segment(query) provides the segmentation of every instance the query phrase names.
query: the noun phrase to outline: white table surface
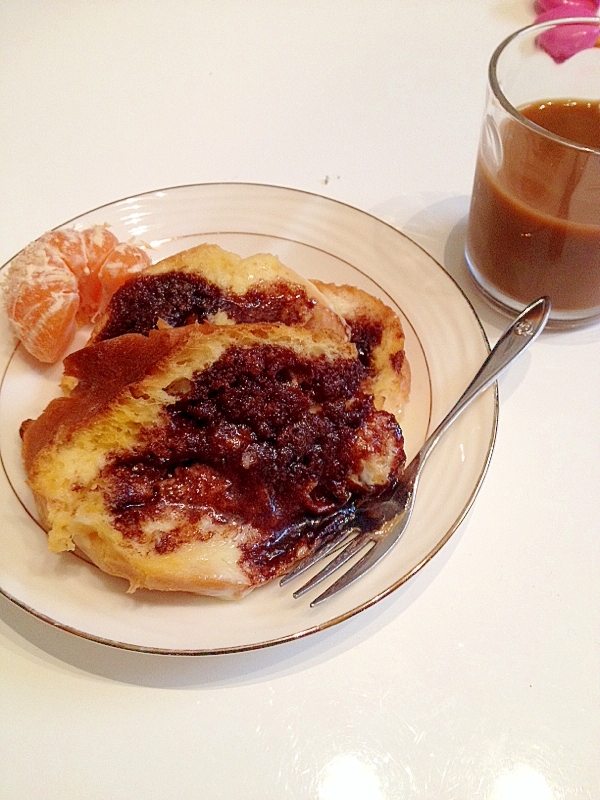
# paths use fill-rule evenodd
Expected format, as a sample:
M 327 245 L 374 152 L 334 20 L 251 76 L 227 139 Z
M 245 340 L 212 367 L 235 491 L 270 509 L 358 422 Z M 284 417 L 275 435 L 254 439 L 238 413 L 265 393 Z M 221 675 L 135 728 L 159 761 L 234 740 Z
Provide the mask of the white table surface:
M 35 619 L 0 595 L 0 795 L 4 800 L 249 798 L 309 800 L 580 800 L 600 797 L 600 619 L 600 325 L 575 332 L 545 335 L 500 381 L 500 421 L 491 467 L 470 515 L 437 557 L 391 597 L 337 627 L 300 641 L 250 653 L 207 657 L 167 657 L 119 650 L 75 637 Z M 506 323 L 473 293 L 461 251 L 490 54 L 502 37 L 533 19 L 530 0 L 289 0 L 285 2 L 204 0 L 1 0 L 0 5 L 0 264 L 47 229 L 112 199 L 179 184 L 234 180 L 295 187 L 335 198 L 387 220 L 420 243 L 454 276 L 471 298 L 492 343 Z

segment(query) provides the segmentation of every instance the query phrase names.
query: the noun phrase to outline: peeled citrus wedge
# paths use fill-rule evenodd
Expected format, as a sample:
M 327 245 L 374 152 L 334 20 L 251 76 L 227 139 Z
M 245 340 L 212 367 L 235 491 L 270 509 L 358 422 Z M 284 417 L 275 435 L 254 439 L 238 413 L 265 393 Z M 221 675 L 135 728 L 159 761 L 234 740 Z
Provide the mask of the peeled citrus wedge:
M 76 318 L 80 302 L 77 278 L 62 259 L 46 249 L 43 245 L 38 246 L 34 243 L 13 260 L 5 286 L 5 299 L 6 309 L 11 327 L 28 352 L 42 362 L 53 363 L 63 354 L 73 337 L 77 326 Z
M 15 257 L 9 266 L 4 283 L 4 303 L 11 328 L 28 352 L 43 363 L 53 363 L 59 360 L 71 342 L 77 327 L 91 322 L 115 291 L 131 274 L 139 272 L 151 264 L 150 259 L 144 250 L 129 243 L 120 243 L 116 236 L 105 226 L 98 225 L 82 231 L 70 229 L 57 230 L 47 233 L 29 245 Z

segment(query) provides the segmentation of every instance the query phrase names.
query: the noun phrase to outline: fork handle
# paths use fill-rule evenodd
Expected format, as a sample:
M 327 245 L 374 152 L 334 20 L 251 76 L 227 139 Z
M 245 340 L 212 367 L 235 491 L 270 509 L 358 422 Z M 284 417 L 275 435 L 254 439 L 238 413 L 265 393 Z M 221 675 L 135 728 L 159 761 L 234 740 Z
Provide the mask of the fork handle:
M 513 362 L 539 336 L 546 324 L 551 310 L 551 303 L 548 297 L 543 297 L 529 304 L 504 332 L 461 397 L 429 437 L 413 460 L 421 466 L 431 450 L 446 430 L 470 403 L 494 382 L 501 372 Z

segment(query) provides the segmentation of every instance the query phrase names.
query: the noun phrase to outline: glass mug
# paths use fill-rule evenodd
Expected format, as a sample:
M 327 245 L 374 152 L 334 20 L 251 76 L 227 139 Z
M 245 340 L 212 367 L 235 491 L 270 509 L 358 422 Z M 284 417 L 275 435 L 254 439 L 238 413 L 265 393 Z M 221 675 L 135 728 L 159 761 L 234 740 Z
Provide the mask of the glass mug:
M 530 301 L 547 294 L 553 302 L 549 325 L 558 328 L 574 327 L 600 319 L 600 46 L 585 49 L 558 64 L 536 41 L 541 34 L 554 36 L 559 27 L 569 33 L 576 31 L 575 25 L 595 26 L 600 39 L 600 17 L 556 20 L 527 27 L 508 37 L 495 51 L 489 65 L 487 100 L 476 165 L 465 250 L 468 267 L 479 288 L 496 307 L 511 313 L 522 310 Z

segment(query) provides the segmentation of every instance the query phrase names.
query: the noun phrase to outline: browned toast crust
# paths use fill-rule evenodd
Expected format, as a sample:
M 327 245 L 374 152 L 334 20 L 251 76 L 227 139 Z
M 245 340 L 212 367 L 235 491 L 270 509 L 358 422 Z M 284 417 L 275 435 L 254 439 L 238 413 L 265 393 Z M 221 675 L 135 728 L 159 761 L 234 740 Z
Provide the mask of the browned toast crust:
M 232 326 L 192 325 L 153 331 L 147 336 L 128 334 L 87 347 L 65 359 L 65 374 L 73 386 L 69 395 L 52 401 L 40 418 L 23 426 L 23 455 L 28 477 L 54 552 L 78 548 L 105 572 L 129 580 L 130 591 L 139 587 L 236 597 L 283 572 L 312 545 L 305 537 L 281 541 L 281 530 L 307 515 L 330 511 L 352 495 L 378 491 L 401 472 L 404 463 L 403 436 L 393 414 L 377 409 L 372 396 L 360 389 L 367 370 L 357 357 L 356 346 L 331 331 L 288 327 L 278 324 Z

